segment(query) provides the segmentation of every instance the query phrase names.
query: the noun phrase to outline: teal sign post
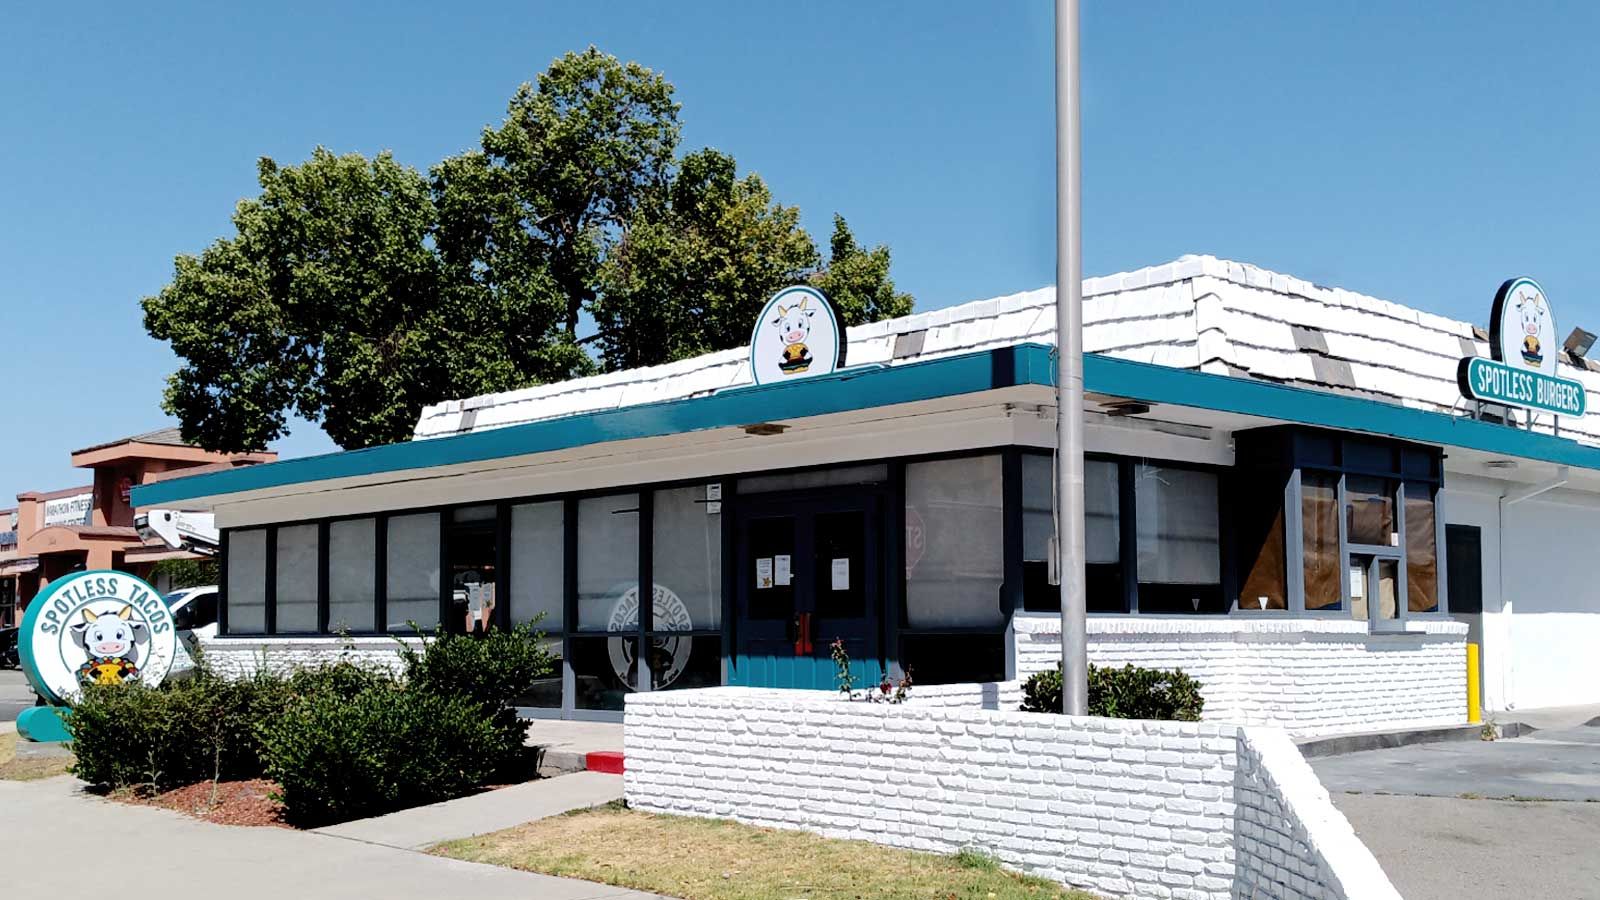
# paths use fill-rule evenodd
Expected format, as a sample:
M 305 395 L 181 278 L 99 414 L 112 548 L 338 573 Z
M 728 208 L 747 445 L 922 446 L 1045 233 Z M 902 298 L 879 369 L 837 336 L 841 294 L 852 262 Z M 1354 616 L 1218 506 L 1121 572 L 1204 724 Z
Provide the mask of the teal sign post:
M 1458 387 L 1466 398 L 1556 415 L 1581 416 L 1586 412 L 1586 389 L 1582 382 L 1558 375 L 1559 348 L 1553 310 L 1541 288 L 1532 278 L 1522 277 L 1505 280 L 1495 296 L 1490 319 L 1490 346 L 1493 359 L 1470 357 L 1460 360 L 1457 376 Z
M 30 602 L 19 630 L 19 653 L 24 671 L 36 693 L 52 705 L 32 707 L 18 717 L 18 733 L 34 742 L 70 740 L 65 724 L 69 705 L 85 686 L 120 684 L 137 680 L 154 687 L 166 678 L 179 651 L 174 619 L 163 597 L 151 585 L 127 573 L 110 570 L 78 572 L 55 580 Z

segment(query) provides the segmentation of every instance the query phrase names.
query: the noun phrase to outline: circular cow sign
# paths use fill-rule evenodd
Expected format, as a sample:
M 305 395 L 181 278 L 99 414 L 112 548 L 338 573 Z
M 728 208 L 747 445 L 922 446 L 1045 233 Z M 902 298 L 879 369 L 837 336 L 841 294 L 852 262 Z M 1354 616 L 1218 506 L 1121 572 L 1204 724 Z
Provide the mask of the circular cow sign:
M 162 596 L 143 580 L 119 571 L 97 570 L 76 573 L 54 580 L 30 602 L 19 631 L 19 649 L 24 671 L 39 694 L 57 703 L 67 702 L 87 684 L 118 684 L 136 680 L 155 686 L 167 676 L 179 651 L 173 617 Z
M 779 383 L 809 376 L 830 374 L 845 365 L 846 333 L 832 305 L 819 290 L 805 286 L 793 286 L 782 289 L 767 302 L 753 329 L 750 347 L 752 378 L 756 384 Z

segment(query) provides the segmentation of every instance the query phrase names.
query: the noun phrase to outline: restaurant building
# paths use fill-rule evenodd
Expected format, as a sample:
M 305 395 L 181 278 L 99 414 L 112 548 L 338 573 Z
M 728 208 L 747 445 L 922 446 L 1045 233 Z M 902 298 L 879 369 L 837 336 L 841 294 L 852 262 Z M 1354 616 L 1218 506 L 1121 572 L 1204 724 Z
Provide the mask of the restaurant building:
M 92 483 L 61 490 L 19 493 L 16 508 L 0 511 L 0 626 L 19 623 L 29 601 L 49 582 L 71 572 L 87 569 L 117 569 L 154 582 L 158 590 L 166 587 L 152 570 L 162 560 L 199 558 L 194 553 L 170 548 L 158 540 L 144 541 L 135 527 L 136 510 L 130 497 L 134 487 L 185 474 L 224 471 L 277 459 L 273 452 L 226 454 L 202 450 L 183 442 L 177 428 L 166 428 L 73 451 L 71 465 L 92 471 Z
M 212 509 L 223 532 L 222 634 L 207 651 L 214 663 L 238 670 L 353 654 L 392 662 L 395 634 L 537 621 L 563 664 L 524 706 L 546 716 L 616 718 L 628 693 L 720 684 L 833 688 L 830 643 L 843 640 L 864 682 L 909 668 L 920 685 L 1021 678 L 1060 659 L 1057 588 L 1053 586 L 1054 290 L 1043 289 L 851 328 L 836 350 L 832 311 L 817 295 L 779 294 L 756 323 L 752 345 L 669 364 L 429 406 L 411 442 L 178 478 L 134 488 L 138 505 Z M 1467 721 L 1468 642 L 1482 646 L 1481 689 L 1491 710 L 1600 701 L 1600 598 L 1583 560 L 1600 515 L 1600 415 L 1542 415 L 1462 396 L 1463 359 L 1492 356 L 1495 333 L 1408 307 L 1210 257 L 1187 257 L 1166 265 L 1085 281 L 1085 514 L 1091 662 L 1182 667 L 1203 682 L 1207 717 L 1314 733 Z M 1541 332 L 1554 380 L 1600 390 L 1600 371 Z

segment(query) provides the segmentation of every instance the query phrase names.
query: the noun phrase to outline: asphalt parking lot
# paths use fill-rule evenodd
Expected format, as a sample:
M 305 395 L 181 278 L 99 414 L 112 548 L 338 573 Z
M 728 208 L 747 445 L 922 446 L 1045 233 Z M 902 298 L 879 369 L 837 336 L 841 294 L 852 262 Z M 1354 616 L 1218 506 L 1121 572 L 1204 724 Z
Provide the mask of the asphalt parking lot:
M 1600 760 L 1600 726 L 1550 728 L 1516 740 L 1428 744 L 1315 759 L 1310 762 L 1340 807 L 1406 900 L 1441 900 L 1468 897 L 1528 896 L 1548 900 L 1593 900 L 1600 892 Z
M 34 704 L 35 698 L 27 684 L 26 679 L 20 670 L 10 669 L 0 669 L 0 722 L 14 722 L 18 714 L 24 709 Z

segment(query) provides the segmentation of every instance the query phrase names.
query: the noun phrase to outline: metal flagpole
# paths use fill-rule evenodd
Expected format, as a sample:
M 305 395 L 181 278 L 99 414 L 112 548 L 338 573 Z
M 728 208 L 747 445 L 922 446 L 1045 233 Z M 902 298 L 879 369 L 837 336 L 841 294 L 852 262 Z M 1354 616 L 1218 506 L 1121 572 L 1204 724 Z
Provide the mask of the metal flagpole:
M 1070 715 L 1087 714 L 1087 680 L 1083 426 L 1080 103 L 1079 98 L 1079 0 L 1055 0 L 1057 219 L 1057 441 L 1059 517 L 1057 522 L 1061 608 L 1063 712 Z

